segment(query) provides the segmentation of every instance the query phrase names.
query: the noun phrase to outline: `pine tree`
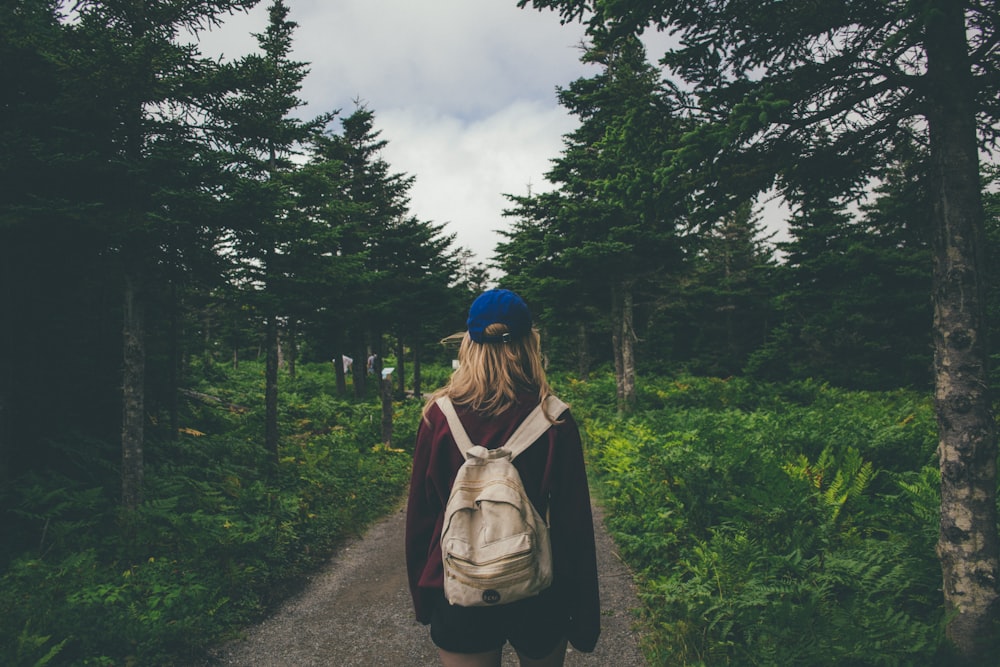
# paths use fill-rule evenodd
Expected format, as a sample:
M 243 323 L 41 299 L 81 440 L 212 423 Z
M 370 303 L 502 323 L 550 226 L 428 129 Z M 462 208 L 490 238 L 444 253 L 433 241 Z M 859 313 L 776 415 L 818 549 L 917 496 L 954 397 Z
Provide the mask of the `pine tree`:
M 1000 68 L 999 21 L 993 4 L 967 0 L 869 0 L 847 3 L 818 3 L 808 0 L 760 3 L 675 0 L 593 3 L 582 0 L 530 0 L 533 7 L 557 9 L 565 20 L 586 20 L 595 34 L 638 34 L 652 26 L 672 32 L 677 44 L 661 61 L 681 80 L 675 90 L 707 123 L 690 136 L 690 162 L 680 158 L 673 165 L 697 176 L 698 188 L 712 203 L 767 190 L 775 175 L 812 160 L 826 161 L 829 149 L 853 170 L 852 187 L 863 186 L 902 132 L 920 135 L 929 147 L 929 186 L 932 217 L 935 406 L 939 427 L 942 506 L 939 543 L 950 639 L 970 663 L 985 658 L 1000 593 L 995 583 L 1000 576 L 1000 539 L 997 532 L 996 483 L 997 436 L 989 389 L 982 277 L 983 210 L 977 138 L 994 141 L 1000 133 L 1000 108 L 996 105 L 1000 80 L 991 74 Z
M 382 336 L 388 329 L 392 314 L 393 297 L 387 280 L 392 276 L 383 244 L 393 226 L 407 217 L 410 191 L 414 177 L 392 172 L 391 167 L 382 157 L 381 152 L 388 142 L 380 137 L 381 131 L 374 128 L 375 113 L 360 104 L 352 114 L 342 120 L 342 134 L 333 138 L 331 157 L 336 157 L 342 163 L 344 191 L 341 198 L 349 207 L 341 240 L 342 254 L 358 258 L 361 270 L 352 282 L 350 299 L 342 313 L 349 353 L 356 363 L 352 366 L 355 397 L 364 396 L 366 384 L 365 362 L 370 345 L 376 355 L 383 359 Z
M 177 148 L 199 142 L 198 110 L 220 91 L 199 84 L 206 63 L 193 46 L 180 43 L 177 35 L 217 23 L 219 15 L 255 5 L 251 0 L 205 0 L 182 4 L 111 0 L 102 1 L 82 0 L 72 5 L 76 21 L 66 26 L 70 51 L 67 57 L 77 75 L 80 109 L 93 112 L 92 141 L 87 167 L 97 186 L 83 196 L 95 209 L 89 217 L 95 231 L 107 239 L 107 254 L 119 275 L 122 293 L 122 495 L 124 507 L 132 510 L 141 502 L 144 433 L 146 416 L 146 309 L 159 281 L 157 273 L 163 264 L 163 250 L 171 248 L 172 230 L 181 222 L 168 213 L 183 185 L 175 181 L 176 172 L 183 172 L 192 150 Z
M 230 163 L 236 175 L 231 197 L 233 240 L 240 271 L 238 282 L 247 290 L 246 295 L 256 306 L 263 320 L 266 359 L 265 380 L 265 422 L 264 445 L 275 463 L 278 459 L 278 342 L 280 319 L 287 314 L 286 301 L 293 285 L 292 248 L 296 242 L 294 218 L 298 200 L 292 185 L 297 167 L 293 160 L 327 124 L 333 116 L 326 114 L 305 122 L 293 117 L 290 113 L 304 104 L 297 94 L 308 71 L 306 64 L 290 60 L 295 23 L 288 19 L 289 7 L 281 0 L 275 0 L 269 7 L 269 22 L 264 32 L 257 35 L 260 52 L 246 56 L 231 67 L 231 76 L 243 85 L 238 93 L 227 97 L 213 112 L 229 128 L 223 138 L 231 150 Z
M 33 0 L 4 3 L 0 10 L 0 81 L 4 94 L 0 110 L 0 274 L 0 384 L 0 481 L 50 459 L 47 445 L 68 425 L 97 438 L 114 439 L 116 428 L 107 424 L 105 406 L 117 400 L 121 379 L 108 369 L 118 369 L 121 349 L 107 344 L 107 311 L 94 296 L 107 288 L 106 240 L 89 217 L 97 205 L 94 194 L 104 189 L 96 171 L 83 163 L 101 150 L 98 130 L 108 114 L 84 94 L 89 70 L 74 53 L 73 31 L 60 21 L 59 3 Z
M 762 220 L 753 213 L 752 203 L 748 202 L 690 239 L 693 246 L 689 267 L 682 277 L 663 287 L 663 302 L 646 336 L 646 346 L 652 350 L 665 350 L 658 356 L 662 362 L 670 358 L 666 351 L 673 349 L 673 365 L 682 365 L 695 372 L 724 377 L 741 372 L 750 354 L 764 342 L 771 324 L 771 292 L 770 277 L 775 268 L 770 237 L 764 230 Z
M 500 247 L 500 266 L 513 276 L 526 264 L 552 264 L 554 271 L 544 270 L 546 277 L 571 282 L 575 297 L 570 303 L 597 305 L 606 313 L 615 365 L 619 406 L 627 411 L 635 401 L 635 300 L 649 281 L 679 267 L 682 256 L 677 230 L 683 219 L 683 199 L 671 185 L 657 178 L 667 150 L 672 148 L 683 127 L 669 119 L 669 111 L 659 103 L 660 73 L 646 62 L 645 51 L 638 39 L 598 40 L 586 53 L 583 60 L 599 64 L 604 70 L 594 78 L 577 80 L 559 93 L 560 103 L 581 120 L 580 127 L 565 137 L 566 148 L 545 178 L 559 187 L 556 193 L 512 200 L 519 206 L 509 213 L 521 219 L 519 234 L 527 231 L 526 225 L 541 225 L 540 233 L 530 233 L 524 240 L 535 246 L 535 257 L 528 246 L 514 247 L 518 239 Z M 546 283 L 544 293 L 538 284 L 542 304 L 554 302 L 552 284 Z

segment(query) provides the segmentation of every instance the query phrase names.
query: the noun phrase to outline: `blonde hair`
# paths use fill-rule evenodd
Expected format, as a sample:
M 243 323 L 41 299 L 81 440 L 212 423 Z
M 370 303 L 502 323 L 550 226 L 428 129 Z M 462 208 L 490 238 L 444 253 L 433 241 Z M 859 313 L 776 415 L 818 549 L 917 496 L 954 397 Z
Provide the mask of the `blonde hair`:
M 462 340 L 458 354 L 459 365 L 446 385 L 431 395 L 423 411 L 424 416 L 435 400 L 442 395 L 447 395 L 455 405 L 466 406 L 476 412 L 489 416 L 500 415 L 517 402 L 517 394 L 532 393 L 537 395 L 540 403 L 551 393 L 541 358 L 540 335 L 533 327 L 528 335 L 503 343 L 475 343 L 466 331 Z M 488 326 L 483 333 L 489 336 L 498 336 L 509 331 L 505 324 L 496 323 Z

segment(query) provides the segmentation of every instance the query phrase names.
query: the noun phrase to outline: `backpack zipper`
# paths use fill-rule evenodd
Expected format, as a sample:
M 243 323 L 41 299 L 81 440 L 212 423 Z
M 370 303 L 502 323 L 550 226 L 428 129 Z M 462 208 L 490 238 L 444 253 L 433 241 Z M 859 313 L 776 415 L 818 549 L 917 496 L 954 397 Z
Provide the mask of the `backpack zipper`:
M 448 555 L 448 560 L 451 567 L 451 577 L 475 586 L 479 585 L 484 581 L 490 582 L 491 586 L 510 580 L 521 578 L 527 573 L 532 573 L 530 552 L 524 552 L 492 561 L 488 564 L 495 566 L 488 571 L 483 572 L 481 566 L 473 562 L 451 554 Z

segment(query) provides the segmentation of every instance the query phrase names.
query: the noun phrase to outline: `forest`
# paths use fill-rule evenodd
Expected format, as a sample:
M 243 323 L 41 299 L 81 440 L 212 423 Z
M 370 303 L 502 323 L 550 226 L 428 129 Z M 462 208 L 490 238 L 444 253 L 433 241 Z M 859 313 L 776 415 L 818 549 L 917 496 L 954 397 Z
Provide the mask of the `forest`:
M 386 162 L 376 110 L 364 106 L 302 119 L 299 93 L 309 64 L 291 58 L 296 28 L 286 0 L 272 0 L 254 53 L 235 59 L 210 58 L 182 38 L 259 4 L 257 0 L 6 0 L 0 11 L 0 485 L 0 663 L 11 665 L 176 665 L 263 615 L 337 545 L 401 501 L 423 396 L 447 381 L 454 350 L 441 340 L 463 328 L 470 299 L 491 285 L 517 290 L 533 309 L 555 389 L 571 403 L 583 426 L 595 494 L 608 509 L 608 525 L 637 577 L 651 665 L 977 665 L 996 653 L 999 615 L 995 392 L 1000 382 L 990 341 L 1000 339 L 1000 198 L 994 152 L 1000 121 L 1000 10 L 986 0 L 847 1 L 509 0 L 586 26 L 593 76 L 552 84 L 559 103 L 578 121 L 551 162 L 545 192 L 507 196 L 506 229 L 490 260 L 480 263 L 441 222 L 423 220 L 410 209 L 414 179 Z M 788 202 L 787 238 L 777 243 L 760 218 L 768 192 Z M 651 29 L 672 33 L 677 45 L 665 53 L 647 53 L 640 36 Z M 393 420 L 382 423 L 388 390 Z

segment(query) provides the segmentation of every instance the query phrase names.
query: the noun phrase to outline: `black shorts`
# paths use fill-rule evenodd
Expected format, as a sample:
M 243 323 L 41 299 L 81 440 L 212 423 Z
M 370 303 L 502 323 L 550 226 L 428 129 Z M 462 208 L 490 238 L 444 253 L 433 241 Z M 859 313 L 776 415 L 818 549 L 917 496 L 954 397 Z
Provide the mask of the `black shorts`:
M 565 613 L 561 613 L 550 588 L 537 596 L 508 604 L 488 607 L 462 607 L 449 604 L 442 593 L 435 602 L 431 622 L 431 637 L 436 646 L 446 651 L 456 653 L 480 653 L 500 649 L 508 641 L 519 652 L 532 659 L 541 659 L 549 655 L 567 635 L 567 621 Z

